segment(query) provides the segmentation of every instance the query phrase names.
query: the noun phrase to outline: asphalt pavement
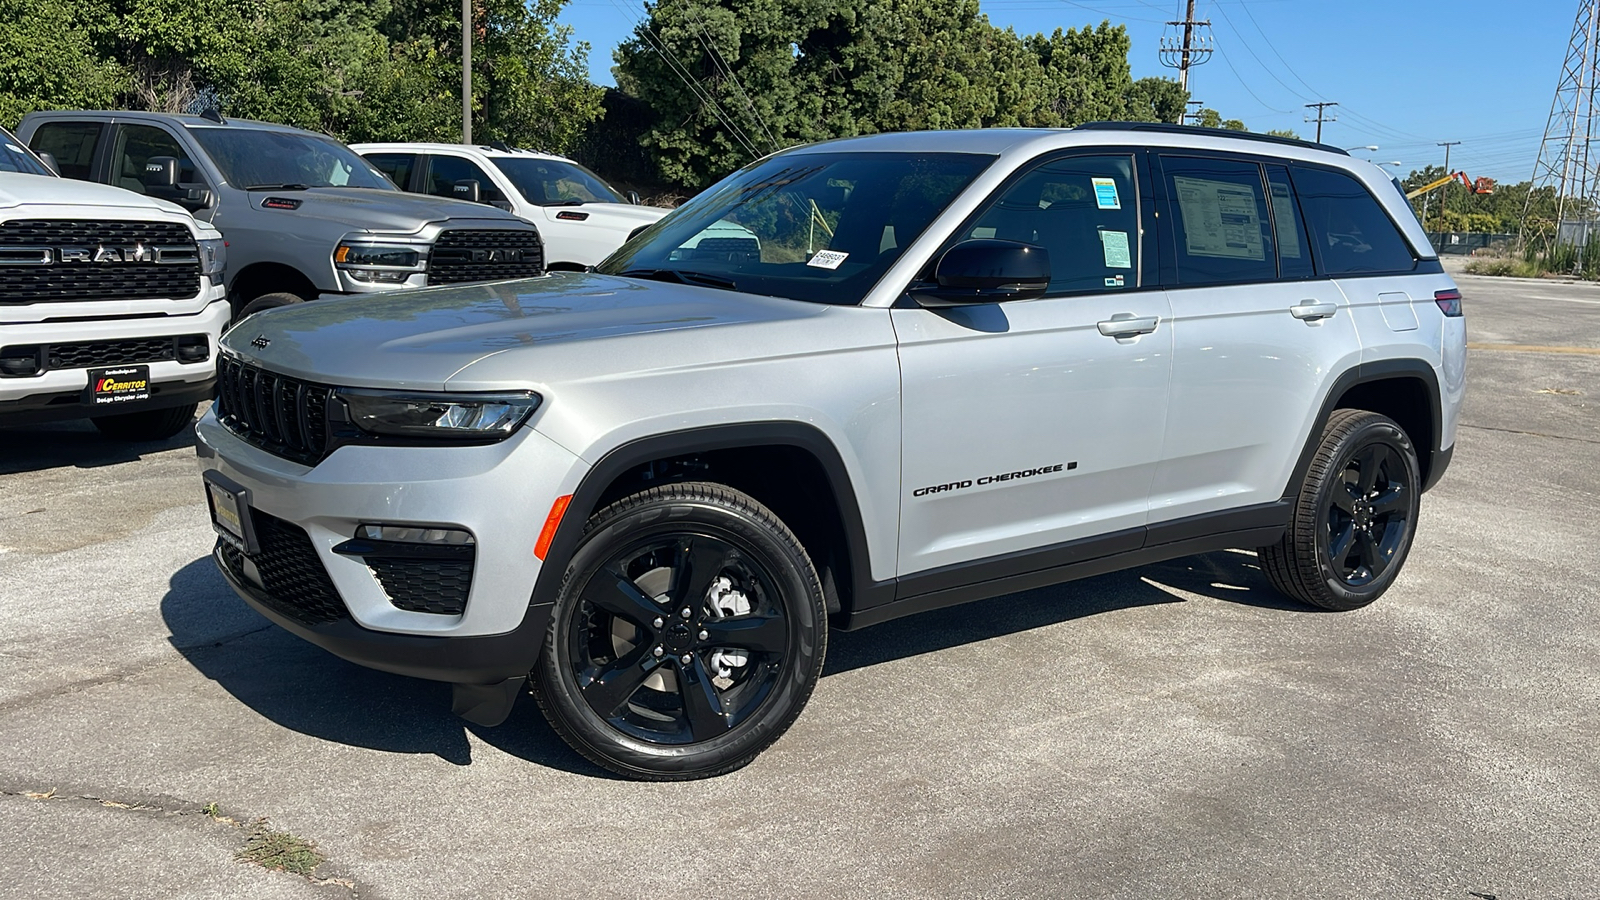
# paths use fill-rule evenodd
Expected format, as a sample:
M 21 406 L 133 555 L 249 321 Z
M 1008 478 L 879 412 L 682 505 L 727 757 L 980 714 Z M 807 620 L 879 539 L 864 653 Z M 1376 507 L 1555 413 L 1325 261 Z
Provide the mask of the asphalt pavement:
M 1375 606 L 1348 614 L 1311 611 L 1274 595 L 1249 552 L 1217 553 L 973 604 L 833 637 L 825 676 L 795 728 L 747 769 L 715 780 L 659 786 L 612 779 L 568 750 L 525 699 L 504 726 L 481 729 L 450 716 L 448 686 L 363 670 L 272 628 L 227 589 L 207 556 L 213 541 L 188 436 L 161 445 L 116 446 L 81 424 L 0 430 L 0 835 L 0 897 L 695 897 L 699 898 L 1246 897 L 1548 898 L 1593 896 L 1600 885 L 1600 623 L 1600 287 L 1462 276 L 1470 338 L 1469 391 L 1453 464 L 1424 502 L 1418 539 L 1399 581 Z M 327 860 L 306 877 L 234 861 L 252 836 L 270 829 L 311 842 Z

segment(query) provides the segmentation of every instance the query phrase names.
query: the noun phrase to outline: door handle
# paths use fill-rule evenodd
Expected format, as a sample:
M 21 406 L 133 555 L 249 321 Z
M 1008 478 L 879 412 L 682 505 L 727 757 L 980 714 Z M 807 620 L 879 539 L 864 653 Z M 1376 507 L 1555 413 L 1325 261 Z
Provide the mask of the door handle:
M 1100 333 L 1105 336 L 1117 338 L 1126 338 L 1151 333 L 1156 329 L 1160 320 L 1158 316 L 1137 317 L 1130 313 L 1117 313 L 1109 320 L 1097 322 L 1097 326 Z
M 1307 300 L 1289 309 L 1292 315 L 1298 319 L 1309 321 L 1313 321 L 1325 318 L 1330 318 L 1336 313 L 1337 305 L 1331 302 L 1320 302 Z

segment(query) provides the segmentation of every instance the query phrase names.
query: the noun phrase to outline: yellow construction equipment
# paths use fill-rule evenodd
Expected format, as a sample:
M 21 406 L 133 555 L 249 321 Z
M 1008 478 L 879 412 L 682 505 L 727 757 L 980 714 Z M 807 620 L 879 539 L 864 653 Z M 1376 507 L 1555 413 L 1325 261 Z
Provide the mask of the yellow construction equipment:
M 1456 171 L 1428 184 L 1406 193 L 1406 199 L 1413 199 L 1429 192 L 1446 184 L 1453 179 L 1459 178 L 1470 191 L 1477 194 L 1493 194 L 1496 182 L 1492 178 L 1480 177 L 1474 181 L 1468 178 L 1464 171 Z

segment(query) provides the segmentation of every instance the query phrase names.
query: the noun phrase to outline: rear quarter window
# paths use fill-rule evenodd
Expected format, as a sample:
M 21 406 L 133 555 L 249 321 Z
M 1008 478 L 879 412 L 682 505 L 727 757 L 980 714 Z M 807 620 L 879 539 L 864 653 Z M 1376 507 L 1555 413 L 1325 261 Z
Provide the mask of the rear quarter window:
M 1412 272 L 1417 262 L 1409 245 L 1383 207 L 1361 182 L 1347 174 L 1321 169 L 1295 167 L 1292 172 L 1294 187 L 1321 259 L 1324 274 L 1332 276 Z
M 102 124 L 97 122 L 48 122 L 41 125 L 33 135 L 30 146 L 35 152 L 52 154 L 63 176 L 80 180 L 92 180 L 91 168 L 97 144 L 102 132 Z

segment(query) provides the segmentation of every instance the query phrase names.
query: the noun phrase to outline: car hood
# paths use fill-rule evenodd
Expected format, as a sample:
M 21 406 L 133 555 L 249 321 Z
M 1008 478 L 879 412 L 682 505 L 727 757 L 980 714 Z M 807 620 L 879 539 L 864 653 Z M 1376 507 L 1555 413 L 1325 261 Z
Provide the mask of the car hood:
M 558 216 L 562 213 L 586 214 L 585 223 L 591 225 L 607 225 L 620 229 L 631 230 L 639 226 L 654 223 L 671 211 L 665 208 L 617 203 L 587 203 L 580 206 L 540 206 L 545 221 L 559 221 Z
M 453 219 L 475 219 L 479 227 L 494 227 L 502 222 L 505 227 L 527 227 L 525 220 L 497 208 L 483 204 L 379 189 L 327 187 L 288 191 L 257 190 L 248 192 L 253 206 L 259 207 L 269 197 L 302 201 L 299 209 L 282 211 L 286 217 L 313 217 L 349 225 L 351 231 L 397 234 L 413 234 L 429 223 Z
M 9 173 L 0 176 L 0 209 L 31 205 L 114 207 L 175 213 L 188 218 L 188 214 L 176 205 L 117 187 L 52 176 Z
M 555 273 L 538 278 L 326 299 L 266 311 L 241 322 L 223 337 L 224 348 L 277 372 L 328 385 L 429 390 L 476 390 L 526 388 L 562 378 L 586 377 L 657 365 L 649 360 L 689 359 L 698 363 L 719 352 L 747 352 L 751 341 L 735 339 L 708 341 L 707 330 L 805 320 L 824 309 L 814 304 L 702 287 L 586 273 Z M 671 336 L 686 340 L 691 336 L 698 346 L 687 349 Z

